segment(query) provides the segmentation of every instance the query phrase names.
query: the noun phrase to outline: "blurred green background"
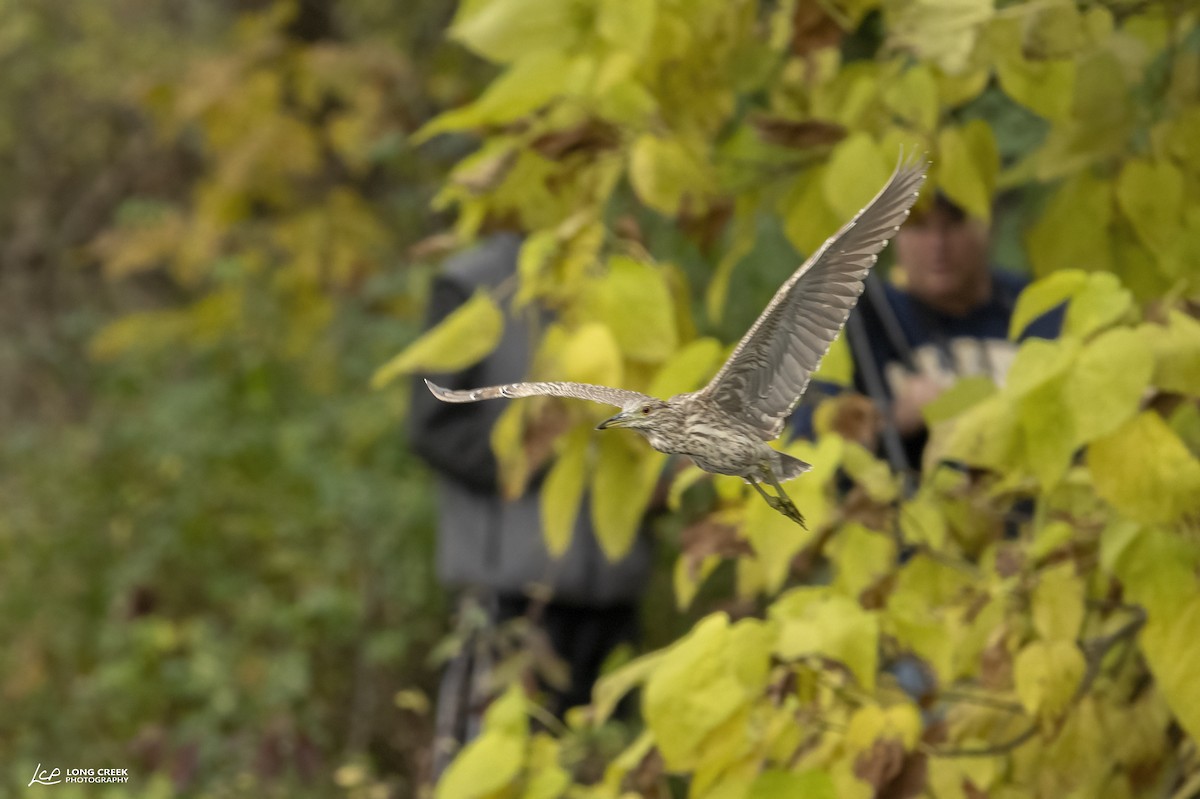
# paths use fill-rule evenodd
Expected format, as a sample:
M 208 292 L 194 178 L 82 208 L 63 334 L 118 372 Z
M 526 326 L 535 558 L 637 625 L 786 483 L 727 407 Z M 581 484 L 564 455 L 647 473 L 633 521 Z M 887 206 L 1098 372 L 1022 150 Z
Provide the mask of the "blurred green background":
M 453 5 L 429 0 L 291 3 L 115 0 L 82 4 L 5 2 L 0 9 L 0 312 L 0 777 L 0 795 L 22 795 L 37 763 L 76 767 L 129 767 L 132 781 L 109 795 L 318 796 L 387 776 L 394 789 L 410 792 L 428 736 L 427 715 L 398 708 L 392 698 L 400 687 L 428 688 L 434 675 L 426 654 L 445 632 L 444 599 L 432 576 L 432 511 L 427 477 L 406 451 L 395 394 L 368 390 L 370 372 L 415 335 L 428 268 L 403 268 L 406 250 L 439 226 L 427 203 L 455 151 L 431 146 L 418 158 L 402 144 L 437 109 L 469 98 L 489 72 L 463 50 L 443 42 Z

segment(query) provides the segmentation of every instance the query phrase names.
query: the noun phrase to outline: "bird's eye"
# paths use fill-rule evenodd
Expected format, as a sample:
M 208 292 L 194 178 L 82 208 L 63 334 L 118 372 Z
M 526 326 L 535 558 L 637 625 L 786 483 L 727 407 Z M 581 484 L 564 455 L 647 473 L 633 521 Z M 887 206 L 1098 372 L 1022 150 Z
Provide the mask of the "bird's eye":
M 647 405 L 646 405 L 641 408 L 641 413 L 644 415 L 648 415 L 651 411 L 651 406 Z

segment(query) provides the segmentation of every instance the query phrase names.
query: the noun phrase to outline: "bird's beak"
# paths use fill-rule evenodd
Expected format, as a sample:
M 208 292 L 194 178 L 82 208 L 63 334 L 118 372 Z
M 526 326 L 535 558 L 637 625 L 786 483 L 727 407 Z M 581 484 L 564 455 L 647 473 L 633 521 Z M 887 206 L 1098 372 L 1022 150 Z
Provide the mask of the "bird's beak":
M 596 426 L 597 431 L 612 427 L 622 427 L 627 415 L 623 411 L 603 421 Z

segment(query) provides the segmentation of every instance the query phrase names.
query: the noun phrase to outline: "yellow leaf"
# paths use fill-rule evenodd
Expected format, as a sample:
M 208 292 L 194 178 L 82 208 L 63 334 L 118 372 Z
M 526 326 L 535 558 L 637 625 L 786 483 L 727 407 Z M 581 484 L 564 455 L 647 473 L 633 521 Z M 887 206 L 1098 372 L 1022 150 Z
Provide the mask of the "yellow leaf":
M 923 60 L 932 61 L 948 74 L 957 76 L 967 69 L 981 28 L 994 14 L 992 0 L 908 0 L 908 2 L 885 4 L 887 27 L 892 44 L 915 53 Z
M 800 796 L 806 799 L 839 799 L 833 781 L 827 773 L 821 770 L 811 769 L 799 772 L 791 771 L 767 770 L 758 775 L 749 788 L 746 799 L 795 799 Z
M 570 546 L 585 485 L 586 469 L 586 457 L 591 439 L 591 425 L 578 426 L 563 441 L 562 448 L 547 475 L 540 491 L 541 514 L 543 525 L 543 535 L 550 553 L 555 558 L 560 557 Z
M 1160 388 L 1192 396 L 1200 396 L 1200 321 L 1177 310 L 1171 310 L 1166 328 L 1150 325 L 1145 325 L 1155 356 L 1153 383 Z
M 1047 312 L 1068 300 L 1081 290 L 1087 280 L 1087 273 L 1077 269 L 1066 269 L 1053 272 L 1029 285 L 1020 293 L 1012 316 L 1008 335 L 1011 340 L 1017 340 L 1029 324 Z
M 1082 580 L 1076 576 L 1073 562 L 1067 562 L 1041 572 L 1032 596 L 1032 612 L 1034 626 L 1042 640 L 1053 641 L 1058 640 L 1073 641 L 1077 639 L 1084 616 L 1084 604 L 1085 592 Z
M 1057 484 L 1065 474 L 1078 447 L 1076 443 L 1080 436 L 1076 430 L 1074 409 L 1065 398 L 1066 375 L 1058 374 L 1020 397 L 1018 401 L 1019 422 L 1026 470 L 1036 476 L 1043 487 L 1048 490 Z
M 546 105 L 559 96 L 567 93 L 574 63 L 567 55 L 559 52 L 540 52 L 520 60 L 495 79 L 475 102 L 443 113 L 427 123 L 415 133 L 412 139 L 414 144 L 420 144 L 441 133 L 470 129 L 486 125 L 497 125 L 512 122 Z
M 783 220 L 785 234 L 793 246 L 801 253 L 807 256 L 813 253 L 848 220 L 841 220 L 826 201 L 823 187 L 828 167 L 823 166 L 810 169 L 797 176 L 792 186 L 779 200 L 778 211 Z
M 723 351 L 721 344 L 715 339 L 706 337 L 693 341 L 676 351 L 657 373 L 652 381 L 649 392 L 653 397 L 668 398 L 677 394 L 696 390 L 705 384 L 715 372 L 719 364 Z
M 812 379 L 846 387 L 850 387 L 853 381 L 854 365 L 852 355 L 843 330 L 839 332 L 827 352 L 820 361 L 818 368 L 812 375 Z
M 585 312 L 607 325 L 614 334 L 622 353 L 632 360 L 650 363 L 661 363 L 674 352 L 678 344 L 677 328 L 670 290 L 661 268 L 618 255 L 610 257 L 605 275 L 592 281 L 582 304 Z
M 1051 121 L 1064 121 L 1069 119 L 1074 91 L 1077 64 L 1071 59 L 1051 59 L 1033 60 L 1025 58 L 1022 21 L 1015 18 L 997 19 L 989 28 L 988 37 L 994 53 L 996 73 L 1001 87 L 1010 98 Z
M 860 752 L 869 751 L 878 740 L 892 740 L 900 742 L 906 750 L 912 751 L 920 737 L 923 725 L 919 711 L 912 705 L 905 702 L 885 708 L 878 705 L 866 705 L 854 712 L 846 732 L 846 743 L 852 751 Z
M 1140 635 L 1141 649 L 1155 678 L 1156 686 L 1180 724 L 1194 742 L 1200 742 L 1200 680 L 1196 680 L 1195 665 L 1200 657 L 1200 595 L 1193 591 L 1191 597 L 1178 613 L 1169 616 L 1151 617 Z
M 992 200 L 999 168 L 999 153 L 990 126 L 982 120 L 975 119 L 960 128 L 944 127 L 938 136 L 938 184 L 948 197 L 977 219 L 990 220 Z
M 486 0 L 482 2 L 463 3 L 450 29 L 450 36 L 482 56 L 496 62 L 512 62 L 542 50 L 564 50 L 572 45 L 573 34 L 577 35 L 579 18 L 571 4 L 557 0 Z
M 1068 307 L 1064 323 L 1064 332 L 1074 336 L 1085 337 L 1103 328 L 1118 322 L 1133 309 L 1133 297 L 1114 274 L 1101 272 L 1088 275 L 1084 283 L 1074 294 Z
M 822 188 L 829 206 L 840 220 L 839 226 L 850 220 L 883 186 L 890 174 L 890 165 L 869 134 L 859 132 L 847 137 L 835 147 L 823 175 Z
M 616 339 L 611 329 L 603 324 L 593 322 L 583 324 L 569 335 L 563 345 L 560 363 L 564 380 L 608 386 L 620 386 L 623 379 L 623 367 Z
M 475 364 L 494 349 L 500 338 L 504 325 L 503 314 L 487 292 L 481 289 L 476 291 L 470 300 L 454 311 L 440 323 L 378 369 L 371 378 L 372 388 L 381 388 L 400 375 L 419 370 L 434 372 L 454 372 Z
M 1050 718 L 1057 717 L 1068 707 L 1083 677 L 1086 667 L 1084 656 L 1074 642 L 1062 640 L 1049 641 L 1035 641 L 1026 646 L 1017 656 L 1014 663 L 1014 680 L 1018 698 L 1029 713 Z
M 1036 274 L 1052 279 L 1058 270 L 1066 270 L 1063 274 L 1078 275 L 1080 269 L 1103 271 L 1111 265 L 1112 259 L 1109 226 L 1113 215 L 1111 182 L 1092 176 L 1086 169 L 1065 182 L 1055 193 L 1027 236 L 1030 258 Z M 1058 278 L 1064 282 L 1053 284 L 1057 290 L 1068 291 L 1073 287 L 1072 282 L 1081 278 Z M 1036 316 L 1023 319 L 1019 328 L 1014 317 L 1012 330 L 1021 330 Z M 1049 310 L 1056 302 L 1041 309 Z
M 487 797 L 502 789 L 515 779 L 523 766 L 528 731 L 524 708 L 525 701 L 519 686 L 514 685 L 490 706 L 485 717 L 484 732 L 465 747 L 450 765 L 437 785 L 435 796 L 439 799 L 471 799 Z
M 775 655 L 787 661 L 806 656 L 819 656 L 843 663 L 867 693 L 874 692 L 877 671 L 879 626 L 876 615 L 862 609 L 854 600 L 836 593 L 830 588 L 804 587 L 790 590 L 779 598 L 769 609 L 769 618 L 779 623 L 779 637 L 775 647 Z
M 1200 512 L 1200 463 L 1157 413 L 1145 411 L 1127 422 L 1116 431 L 1093 442 L 1088 451 L 1088 465 L 1092 473 L 1098 494 L 1123 514 L 1133 519 L 1149 523 L 1170 523 L 1183 516 Z
M 1034 338 L 1026 341 L 1018 350 L 1006 378 L 1005 393 L 1016 398 L 1029 393 L 1063 374 L 1073 362 L 1078 348 L 1073 342 L 1060 340 L 1055 341 Z
M 618 560 L 627 553 L 635 540 L 648 504 L 661 473 L 665 455 L 655 452 L 649 452 L 639 455 L 627 442 L 620 440 L 618 432 L 600 437 L 599 456 L 593 473 L 591 501 L 591 517 L 601 549 L 609 560 Z
M 884 97 L 889 106 L 903 119 L 911 123 L 919 130 L 926 132 L 932 132 L 936 126 L 938 118 L 938 91 L 932 70 L 928 66 L 918 63 L 908 69 L 895 81 L 885 88 Z
M 686 201 L 690 210 L 701 210 L 706 206 L 707 197 L 713 188 L 708 161 L 700 145 L 675 136 L 666 138 L 644 133 L 634 141 L 630 153 L 629 177 L 634 189 L 641 201 L 651 208 L 667 216 L 675 216 Z
M 610 717 L 619 702 L 627 693 L 650 677 L 658 667 L 666 652 L 660 651 L 650 653 L 637 658 L 622 666 L 615 671 L 603 676 L 597 681 L 593 690 L 593 714 L 597 724 L 601 724 Z
M 864 489 L 871 500 L 880 503 L 889 503 L 898 496 L 899 489 L 897 477 L 892 473 L 887 463 L 878 458 L 857 442 L 847 441 L 843 452 L 842 467 L 850 477 Z
M 1100 334 L 1085 346 L 1072 366 L 1065 383 L 1065 403 L 1070 409 L 1075 434 L 1074 443 L 1080 445 L 1112 432 L 1123 424 L 1137 412 L 1149 384 L 1154 366 L 1154 359 L 1146 357 L 1145 337 L 1128 328 L 1116 328 Z
M 858 596 L 894 569 L 896 562 L 896 545 L 891 535 L 871 530 L 860 524 L 852 522 L 842 526 L 828 549 L 829 556 L 836 567 L 835 587 L 848 596 Z
M 735 674 L 729 660 L 733 639 L 727 615 L 719 613 L 704 618 L 685 636 L 663 653 L 662 659 L 647 680 L 643 696 L 643 715 L 669 770 L 693 768 L 697 765 L 698 750 L 706 737 L 751 700 L 752 692 Z M 741 654 L 758 658 L 767 663 L 770 651 L 763 645 L 760 652 Z
M 682 611 L 690 607 L 700 587 L 704 582 L 721 563 L 721 557 L 714 554 L 703 556 L 697 567 L 689 556 L 681 556 L 676 559 L 673 571 L 672 585 L 677 608 Z
M 1168 160 L 1130 159 L 1123 167 L 1116 185 L 1116 197 L 1122 211 L 1129 220 L 1139 237 L 1150 250 L 1161 256 L 1169 253 L 1180 228 L 1184 196 L 1184 185 L 1182 172 Z

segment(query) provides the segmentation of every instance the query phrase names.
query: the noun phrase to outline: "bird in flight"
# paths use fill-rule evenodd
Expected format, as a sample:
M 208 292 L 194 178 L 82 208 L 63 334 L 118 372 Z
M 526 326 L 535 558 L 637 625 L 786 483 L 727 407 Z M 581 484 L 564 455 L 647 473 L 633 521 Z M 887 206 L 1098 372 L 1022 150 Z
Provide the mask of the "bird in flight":
M 664 400 L 630 390 L 571 382 L 524 382 L 467 390 L 449 390 L 426 380 L 427 387 L 441 401 L 457 403 L 541 395 L 581 399 L 619 407 L 621 411 L 598 425 L 597 429 L 628 428 L 642 434 L 653 448 L 665 453 L 686 455 L 704 471 L 744 478 L 775 509 L 804 527 L 805 521 L 780 484 L 804 474 L 812 465 L 768 446 L 767 442 L 776 438 L 862 292 L 865 277 L 884 247 L 907 217 L 925 178 L 928 164 L 924 159 L 902 159 L 885 185 L 866 206 L 828 240 L 785 281 L 709 384 L 699 391 L 680 394 Z

